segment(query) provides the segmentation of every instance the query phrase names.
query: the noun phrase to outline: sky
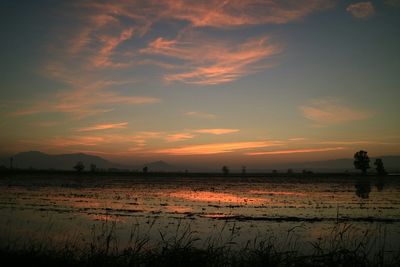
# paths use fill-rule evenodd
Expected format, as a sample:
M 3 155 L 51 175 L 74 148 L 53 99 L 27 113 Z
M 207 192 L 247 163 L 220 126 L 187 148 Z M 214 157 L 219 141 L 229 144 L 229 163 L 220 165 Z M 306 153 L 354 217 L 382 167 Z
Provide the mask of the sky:
M 186 0 L 36 1 L 1 1 L 0 28 L 1 37 L 0 48 L 0 155 L 36 150 L 52 154 L 84 152 L 125 164 L 162 160 L 177 164 L 224 164 L 254 166 L 277 163 L 349 158 L 360 149 L 367 150 L 370 156 L 400 155 L 400 87 L 400 0 L 360 1 L 316 0 Z

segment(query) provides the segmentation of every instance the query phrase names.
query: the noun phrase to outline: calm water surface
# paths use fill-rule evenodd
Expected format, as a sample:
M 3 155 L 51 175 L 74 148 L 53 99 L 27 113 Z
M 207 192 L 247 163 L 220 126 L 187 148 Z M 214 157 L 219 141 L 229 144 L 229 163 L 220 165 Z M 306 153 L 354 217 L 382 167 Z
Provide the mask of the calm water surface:
M 286 242 L 288 238 L 295 239 L 306 244 L 332 234 L 332 228 L 339 223 L 352 226 L 353 234 L 362 236 L 366 231 L 375 233 L 378 238 L 393 250 L 400 250 L 400 183 L 393 179 L 337 179 L 279 178 L 206 178 L 102 178 L 53 177 L 49 178 L 33 177 L 9 177 L 0 179 L 0 243 L 5 244 L 16 241 L 21 242 L 41 241 L 62 242 L 74 240 L 88 240 L 106 224 L 116 225 L 115 232 L 121 245 L 127 240 L 133 229 L 157 241 L 161 236 L 176 235 L 179 231 L 189 230 L 202 241 L 217 238 L 222 242 L 233 241 L 239 245 L 263 236 L 274 236 L 278 242 Z

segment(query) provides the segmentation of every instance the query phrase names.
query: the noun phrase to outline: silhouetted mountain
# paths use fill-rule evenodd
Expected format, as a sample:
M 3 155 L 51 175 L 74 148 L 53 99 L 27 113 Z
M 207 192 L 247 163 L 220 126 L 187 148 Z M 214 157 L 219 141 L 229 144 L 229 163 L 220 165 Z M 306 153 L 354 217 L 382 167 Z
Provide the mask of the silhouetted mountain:
M 49 169 L 68 170 L 72 170 L 78 161 L 80 161 L 86 166 L 85 170 L 90 170 L 90 164 L 95 164 L 97 168 L 101 169 L 118 168 L 124 168 L 124 166 L 110 162 L 100 157 L 81 153 L 52 155 L 43 153 L 38 151 L 31 151 L 29 152 L 25 152 L 19 153 L 13 156 L 13 164 L 15 168 L 26 169 L 32 168 L 37 169 Z M 1 161 L 0 165 L 9 166 L 9 157 Z
M 146 166 L 148 167 L 148 171 L 151 172 L 168 172 L 177 171 L 181 171 L 181 169 L 175 166 L 169 164 L 164 161 L 160 161 L 151 162 L 143 165 L 142 168 Z

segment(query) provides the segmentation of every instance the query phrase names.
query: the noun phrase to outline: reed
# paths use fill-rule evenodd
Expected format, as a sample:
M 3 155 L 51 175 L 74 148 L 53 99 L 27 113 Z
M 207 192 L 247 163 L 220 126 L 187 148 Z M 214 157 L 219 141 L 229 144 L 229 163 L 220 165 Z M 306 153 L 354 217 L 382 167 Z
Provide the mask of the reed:
M 183 224 L 179 221 L 174 231 L 163 232 L 159 231 L 160 241 L 152 242 L 149 234 L 154 225 L 153 220 L 145 230 L 139 223 L 132 225 L 127 245 L 122 246 L 116 232 L 117 222 L 106 222 L 91 228 L 91 239 L 79 244 L 77 236 L 72 237 L 61 245 L 49 242 L 50 238 L 35 241 L 31 240 L 23 245 L 12 242 L 0 248 L 1 266 L 170 266 L 313 266 L 400 266 L 400 251 L 387 251 L 385 228 L 380 227 L 377 231 L 367 231 L 361 232 L 351 224 L 339 223 L 333 225 L 329 234 L 310 242 L 311 250 L 307 253 L 302 253 L 299 248 L 301 245 L 294 232 L 295 227 L 289 230 L 286 237 L 279 238 L 270 234 L 258 237 L 243 244 L 239 244 L 235 241 L 239 230 L 235 229 L 235 225 L 229 229 L 231 235 L 227 238 L 223 238 L 221 233 L 228 227 L 226 223 L 218 234 L 203 240 L 199 238 L 196 231 L 192 229 L 190 224 Z

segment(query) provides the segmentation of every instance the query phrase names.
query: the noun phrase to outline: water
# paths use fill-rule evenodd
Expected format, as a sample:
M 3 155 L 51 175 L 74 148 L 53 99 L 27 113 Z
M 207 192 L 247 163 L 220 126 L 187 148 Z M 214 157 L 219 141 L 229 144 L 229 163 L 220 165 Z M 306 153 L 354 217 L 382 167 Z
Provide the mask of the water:
M 300 246 L 303 250 L 312 243 L 332 234 L 333 227 L 339 223 L 352 226 L 353 234 L 361 236 L 368 230 L 390 250 L 400 251 L 400 183 L 395 178 L 371 179 L 301 177 L 297 178 L 271 177 L 223 178 L 219 177 L 189 178 L 182 177 L 172 178 L 137 177 L 133 178 L 115 177 L 83 178 L 75 177 L 10 177 L 0 179 L 0 243 L 5 246 L 11 242 L 49 242 L 62 244 L 68 241 L 84 242 L 101 232 L 105 224 L 112 224 L 116 226 L 115 231 L 121 247 L 126 243 L 133 229 L 141 234 L 146 234 L 154 241 L 189 230 L 201 240 L 197 243 L 209 242 L 210 238 L 217 239 L 221 242 L 232 242 L 239 246 L 257 238 L 274 236 L 284 246 L 288 239 L 305 244 Z

